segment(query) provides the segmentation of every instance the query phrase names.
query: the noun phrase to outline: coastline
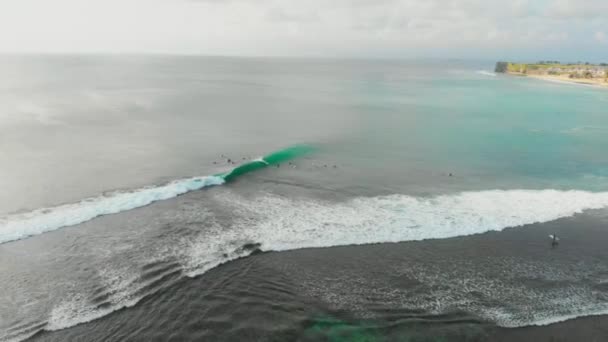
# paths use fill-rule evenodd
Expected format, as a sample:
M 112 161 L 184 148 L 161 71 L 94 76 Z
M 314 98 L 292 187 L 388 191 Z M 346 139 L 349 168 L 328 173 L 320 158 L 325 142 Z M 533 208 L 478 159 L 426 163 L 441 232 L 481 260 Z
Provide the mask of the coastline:
M 555 83 L 559 83 L 575 85 L 579 85 L 592 86 L 594 87 L 608 89 L 608 82 L 605 82 L 604 79 L 572 79 L 565 75 L 561 75 L 557 76 L 553 75 L 545 75 L 527 74 L 511 72 L 507 72 L 506 74 L 514 76 L 528 77 L 541 80 Z

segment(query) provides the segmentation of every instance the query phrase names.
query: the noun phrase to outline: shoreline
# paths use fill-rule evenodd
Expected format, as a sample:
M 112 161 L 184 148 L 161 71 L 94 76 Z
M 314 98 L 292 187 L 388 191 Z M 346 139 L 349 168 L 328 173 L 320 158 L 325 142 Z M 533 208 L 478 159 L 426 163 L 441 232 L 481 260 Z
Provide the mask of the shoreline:
M 572 79 L 567 76 L 540 75 L 530 74 L 524 74 L 520 73 L 508 72 L 507 75 L 527 77 L 555 83 L 557 83 L 576 85 L 590 86 L 598 88 L 608 89 L 608 82 L 606 82 L 602 79 Z

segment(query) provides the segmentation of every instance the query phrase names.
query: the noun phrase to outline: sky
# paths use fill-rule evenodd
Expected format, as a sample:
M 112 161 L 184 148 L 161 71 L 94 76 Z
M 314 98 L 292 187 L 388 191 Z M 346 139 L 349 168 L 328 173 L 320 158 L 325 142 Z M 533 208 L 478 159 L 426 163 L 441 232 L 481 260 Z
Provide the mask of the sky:
M 151 53 L 249 56 L 412 58 L 425 57 L 530 59 L 555 59 L 601 61 L 608 61 L 608 0 L 0 0 L 0 53 Z

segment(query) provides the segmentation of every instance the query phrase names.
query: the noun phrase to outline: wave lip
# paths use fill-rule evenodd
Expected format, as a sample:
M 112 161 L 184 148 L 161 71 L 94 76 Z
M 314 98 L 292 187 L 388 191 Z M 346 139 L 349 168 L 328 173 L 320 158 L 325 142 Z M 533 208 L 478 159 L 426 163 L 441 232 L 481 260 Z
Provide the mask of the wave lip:
M 51 208 L 38 209 L 27 213 L 10 215 L 0 219 L 0 243 L 4 243 L 17 240 L 85 222 L 100 216 L 112 214 L 145 206 L 157 201 L 169 199 L 191 191 L 198 190 L 210 186 L 224 184 L 224 179 L 214 176 L 208 176 L 186 179 L 172 182 L 162 186 L 144 188 L 129 192 L 119 192 L 106 196 L 101 196 L 87 199 L 77 203 L 67 204 Z
M 222 178 L 227 182 L 231 181 L 244 174 L 273 165 L 279 164 L 307 154 L 313 151 L 313 147 L 306 145 L 296 145 L 285 149 L 274 152 L 261 158 L 258 158 L 237 167 L 226 173 L 215 175 Z
M 56 207 L 39 209 L 27 213 L 10 215 L 0 218 L 0 244 L 25 238 L 56 230 L 64 227 L 76 225 L 104 215 L 114 214 L 148 205 L 154 202 L 173 198 L 191 191 L 199 190 L 209 186 L 220 185 L 234 180 L 238 177 L 247 173 L 296 158 L 313 151 L 312 147 L 308 145 L 296 145 L 280 150 L 238 166 L 228 172 L 209 176 L 192 178 L 174 181 L 162 186 L 148 187 L 128 192 L 117 192 L 106 196 L 102 196 L 86 199 L 76 203 L 61 205 Z

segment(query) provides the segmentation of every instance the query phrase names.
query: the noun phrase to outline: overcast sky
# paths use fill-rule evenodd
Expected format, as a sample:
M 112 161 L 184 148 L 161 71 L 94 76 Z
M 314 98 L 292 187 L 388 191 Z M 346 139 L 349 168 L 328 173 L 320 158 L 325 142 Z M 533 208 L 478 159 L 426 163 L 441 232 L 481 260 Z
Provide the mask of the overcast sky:
M 340 57 L 446 57 L 515 58 L 608 60 L 608 0 L 96 0 L 0 0 L 0 52 L 99 53 L 159 53 L 262 56 L 268 55 Z

